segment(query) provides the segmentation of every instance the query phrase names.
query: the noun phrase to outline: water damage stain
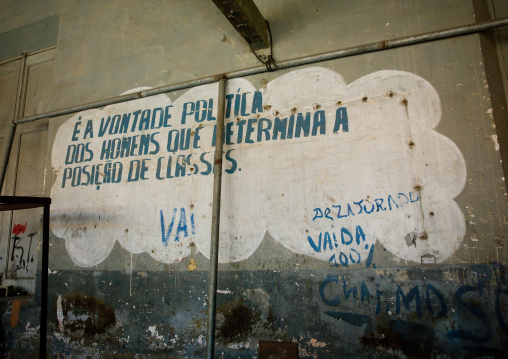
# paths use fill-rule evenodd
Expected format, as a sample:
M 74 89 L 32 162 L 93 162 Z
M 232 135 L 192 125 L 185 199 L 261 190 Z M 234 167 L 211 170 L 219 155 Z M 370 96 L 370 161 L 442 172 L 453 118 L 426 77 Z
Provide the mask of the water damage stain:
M 362 344 L 378 349 L 383 348 L 395 350 L 401 350 L 403 354 L 409 358 L 413 358 L 430 357 L 433 348 L 434 332 L 433 328 L 417 323 L 401 320 L 388 319 L 387 315 L 380 315 L 375 322 L 375 330 L 368 333 L 361 338 Z
M 94 297 L 88 294 L 76 293 L 62 296 L 62 303 L 63 325 L 64 329 L 69 331 L 74 334 L 84 334 L 88 336 L 105 333 L 107 329 L 115 326 L 116 322 L 116 317 L 114 309 L 111 305 L 107 305 L 103 300 Z
M 255 324 L 260 319 L 260 311 L 247 305 L 243 299 L 236 299 L 234 300 L 223 304 L 217 308 L 217 318 L 219 322 L 217 335 L 219 339 L 222 339 L 228 342 L 245 338 L 253 332 Z

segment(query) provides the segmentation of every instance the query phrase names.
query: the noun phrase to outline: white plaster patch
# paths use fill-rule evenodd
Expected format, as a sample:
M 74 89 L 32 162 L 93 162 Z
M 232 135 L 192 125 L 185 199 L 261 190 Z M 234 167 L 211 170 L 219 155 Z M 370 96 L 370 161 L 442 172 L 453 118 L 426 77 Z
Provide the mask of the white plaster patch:
M 76 316 L 72 311 L 68 311 L 67 315 L 70 321 L 75 321 L 77 320 L 82 321 L 86 321 L 89 317 L 89 315 L 85 314 L 78 315 Z
M 164 349 L 168 347 L 168 344 L 164 342 L 164 337 L 158 333 L 158 332 L 155 325 L 153 326 L 149 326 L 147 330 L 148 333 L 149 331 L 148 343 L 151 350 L 157 350 Z
M 217 290 L 217 293 L 222 294 L 232 294 L 232 291 L 228 290 Z
M 58 295 L 57 302 L 57 317 L 59 329 L 61 331 L 65 330 L 64 329 L 64 318 L 62 304 L 62 299 L 61 295 Z
M 174 338 L 172 338 L 169 340 L 172 344 L 176 344 L 176 343 L 178 340 L 178 335 L 175 334 Z
M 423 255 L 440 263 L 453 254 L 463 239 L 465 232 L 464 216 L 453 199 L 463 190 L 466 177 L 465 163 L 457 146 L 447 138 L 433 130 L 441 118 L 440 100 L 434 88 L 423 79 L 411 73 L 396 71 L 375 72 L 347 85 L 339 74 L 327 69 L 315 67 L 290 72 L 270 82 L 258 92 L 247 79 L 228 80 L 228 102 L 222 198 L 219 261 L 223 263 L 245 260 L 257 249 L 266 231 L 289 250 L 341 266 L 368 261 L 376 239 L 399 258 L 420 263 Z M 52 164 L 55 170 L 55 182 L 52 189 L 52 230 L 58 236 L 65 239 L 66 247 L 73 261 L 80 266 L 93 266 L 107 258 L 116 240 L 131 253 L 146 252 L 158 261 L 169 263 L 181 261 L 191 254 L 191 244 L 208 258 L 211 220 L 213 149 L 211 145 L 215 121 L 218 84 L 192 88 L 173 103 L 164 95 L 108 106 L 103 110 L 86 111 L 72 117 L 59 128 L 53 145 Z M 104 151 L 114 143 L 119 144 L 118 151 Z M 72 156 L 72 149 L 78 149 L 77 156 Z M 139 128 L 143 121 L 149 128 Z
M 250 346 L 250 342 L 246 341 L 248 342 L 241 342 L 233 343 L 229 343 L 228 348 L 233 349 L 248 349 Z
M 18 334 L 19 339 L 30 339 L 32 340 L 38 337 L 39 336 L 39 332 L 40 326 L 30 327 L 30 322 L 27 322 L 27 323 L 25 327 L 25 331 Z
M 206 340 L 205 336 L 201 335 L 200 334 L 197 340 L 198 344 L 200 345 L 204 345 L 206 344 Z
M 93 343 L 91 347 L 84 346 L 82 340 L 77 341 L 70 337 L 63 335 L 62 333 L 54 332 L 53 335 L 55 339 L 62 342 L 71 350 L 72 354 L 72 358 L 80 359 L 95 358 L 100 358 L 100 350 L 97 346 L 97 343 Z
M 60 333 L 56 332 L 53 334 L 55 338 L 56 339 L 63 342 L 68 345 L 71 341 L 70 338 Z
M 486 113 L 491 117 L 489 118 L 493 118 L 493 112 L 492 108 L 490 109 L 488 109 Z
M 158 333 L 158 332 L 155 325 L 153 326 L 149 326 L 147 330 L 150 333 L 151 337 L 155 338 L 156 339 L 161 341 L 164 340 L 164 337 Z
M 492 135 L 491 137 L 494 143 L 495 149 L 497 151 L 499 151 L 500 147 L 500 144 L 499 146 L 497 135 Z

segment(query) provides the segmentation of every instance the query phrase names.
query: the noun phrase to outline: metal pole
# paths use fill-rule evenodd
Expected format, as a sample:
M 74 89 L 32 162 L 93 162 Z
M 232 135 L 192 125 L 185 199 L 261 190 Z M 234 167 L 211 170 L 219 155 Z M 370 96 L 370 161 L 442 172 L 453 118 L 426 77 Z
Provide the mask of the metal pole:
M 114 104 L 121 103 L 165 93 L 179 90 L 197 86 L 213 83 L 218 81 L 218 76 L 216 75 L 183 82 L 142 91 L 110 98 L 63 109 L 40 114 L 23 118 L 14 122 L 18 124 L 21 124 L 47 118 L 50 118 L 92 109 Z
M 492 20 L 466 25 L 415 35 L 361 45 L 344 49 L 278 62 L 277 62 L 278 69 L 285 69 L 308 64 L 378 51 L 387 49 L 400 47 L 474 33 L 508 25 L 508 17 L 496 20 Z M 32 116 L 15 121 L 15 123 L 20 124 L 46 118 L 50 118 L 105 106 L 160 94 L 206 84 L 217 82 L 219 79 L 219 75 L 215 75 L 155 88 L 131 94 L 105 99 L 90 103 Z M 225 76 L 229 79 L 264 73 L 269 71 L 264 65 L 226 73 Z
M 212 218 L 210 257 L 209 279 L 208 302 L 207 340 L 206 342 L 207 350 L 207 359 L 214 359 L 215 328 L 217 285 L 219 238 L 220 216 L 221 193 L 222 171 L 223 145 L 224 123 L 225 100 L 226 92 L 226 86 L 227 80 L 225 76 L 219 76 L 219 93 L 216 130 L 216 143 L 214 163 L 215 163 L 214 172 L 213 197 Z
M 47 324 L 48 295 L 48 272 L 49 250 L 49 233 L 50 211 L 50 203 L 44 204 L 43 215 L 43 238 L 41 280 L 41 302 L 40 325 L 40 332 L 39 355 L 40 359 L 46 358 Z
M 16 131 L 17 125 L 15 121 L 16 118 L 20 117 L 21 107 L 23 95 L 23 91 L 19 91 L 15 111 L 12 122 L 7 135 L 6 140 L 2 161 L 2 165 L 0 168 L 0 192 L 3 187 L 11 151 Z M 19 58 L 21 60 L 20 67 L 20 71 L 21 75 L 18 84 L 18 89 L 22 89 L 26 86 L 24 86 L 26 75 L 25 64 L 26 66 L 27 53 L 23 53 Z
M 15 135 L 17 126 L 15 122 L 13 122 L 9 129 L 9 131 L 6 140 L 7 140 L 5 145 L 4 152 L 2 160 L 2 166 L 0 169 L 0 192 L 3 187 L 3 185 L 7 169 L 13 142 L 14 140 Z

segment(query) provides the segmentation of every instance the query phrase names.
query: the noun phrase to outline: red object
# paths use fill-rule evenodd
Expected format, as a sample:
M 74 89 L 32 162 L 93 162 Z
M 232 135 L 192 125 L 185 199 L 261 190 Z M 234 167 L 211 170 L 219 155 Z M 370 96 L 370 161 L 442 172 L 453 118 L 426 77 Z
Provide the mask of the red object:
M 20 224 L 17 224 L 13 227 L 12 232 L 12 233 L 16 235 L 20 235 L 20 234 L 25 232 L 27 226 L 27 222 L 26 221 L 24 225 Z

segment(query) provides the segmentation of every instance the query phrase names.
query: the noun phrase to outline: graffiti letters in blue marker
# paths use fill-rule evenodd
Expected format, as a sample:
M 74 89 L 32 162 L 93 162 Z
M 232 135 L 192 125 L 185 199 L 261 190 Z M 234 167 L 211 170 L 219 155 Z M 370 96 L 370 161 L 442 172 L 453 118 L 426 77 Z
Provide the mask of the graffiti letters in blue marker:
M 194 218 L 194 214 L 192 212 L 189 217 L 189 221 L 187 219 L 187 215 L 185 210 L 182 206 L 178 212 L 178 208 L 174 208 L 171 219 L 169 225 L 166 230 L 164 217 L 163 210 L 160 210 L 160 217 L 161 227 L 162 241 L 163 245 L 168 246 L 169 239 L 172 235 L 174 237 L 174 241 L 179 242 L 181 238 L 189 237 L 189 233 L 188 222 L 190 223 L 190 230 L 192 235 L 196 234 Z M 175 230 L 175 224 L 178 220 Z
M 362 214 L 370 214 L 374 212 L 378 212 L 391 211 L 412 203 L 420 201 L 419 192 L 414 191 L 406 194 L 401 192 L 395 195 L 390 195 L 372 200 L 364 199 L 343 204 L 334 204 L 329 207 L 318 207 L 313 209 L 314 214 L 312 220 L 320 219 L 333 221 L 335 220 Z
M 340 233 L 330 232 L 320 232 L 317 238 L 313 238 L 307 235 L 309 244 L 314 251 L 318 253 L 329 251 L 333 251 L 340 246 L 342 250 L 341 252 L 332 254 L 329 260 L 332 267 L 347 266 L 351 263 L 353 264 L 357 264 L 361 262 L 361 255 L 353 246 L 357 246 L 364 245 L 366 249 L 370 250 L 366 262 L 367 267 L 371 266 L 373 254 L 374 245 L 369 246 L 368 244 L 364 243 L 366 240 L 365 234 L 361 226 L 357 225 L 354 234 L 348 229 L 344 227 L 341 228 Z

